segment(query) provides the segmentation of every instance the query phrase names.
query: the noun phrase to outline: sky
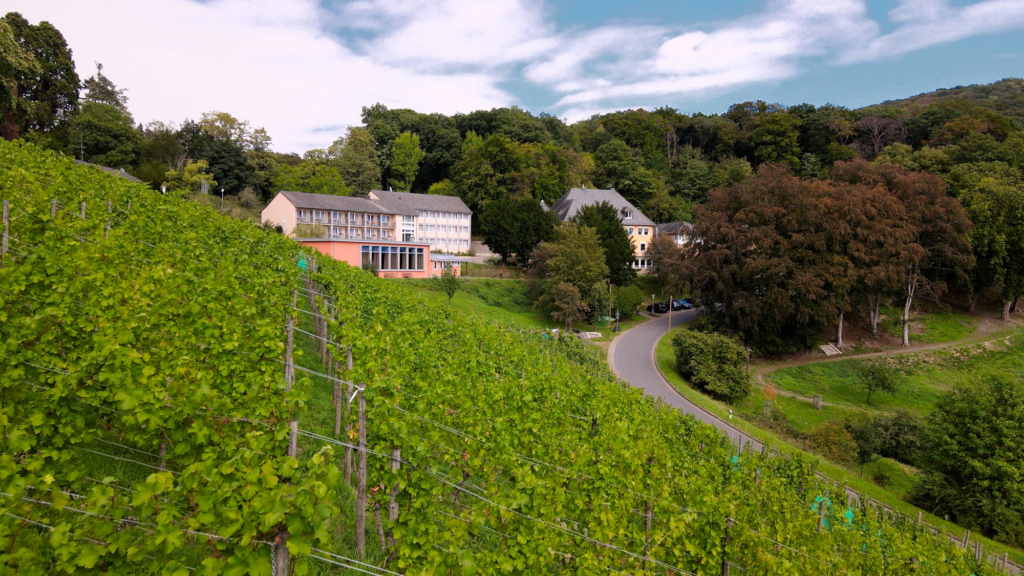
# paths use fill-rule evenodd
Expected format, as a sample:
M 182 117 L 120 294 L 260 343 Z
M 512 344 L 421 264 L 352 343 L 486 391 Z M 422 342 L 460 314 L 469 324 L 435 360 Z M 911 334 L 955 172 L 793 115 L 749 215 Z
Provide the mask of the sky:
M 66 35 L 82 79 L 94 74 L 97 61 L 116 84 L 128 89 L 129 107 L 137 122 L 193 120 L 208 111 L 225 111 L 269 131 L 276 151 L 299 152 L 329 145 L 351 125 L 359 125 L 361 108 L 378 102 L 390 107 L 449 114 L 512 105 L 574 121 L 611 110 L 671 106 L 683 112 L 722 113 L 733 103 L 758 99 L 790 105 L 830 103 L 854 108 L 942 88 L 1024 76 L 1024 0 L 251 0 L 4 0 L 4 10 L 18 11 L 31 22 L 49 21 Z

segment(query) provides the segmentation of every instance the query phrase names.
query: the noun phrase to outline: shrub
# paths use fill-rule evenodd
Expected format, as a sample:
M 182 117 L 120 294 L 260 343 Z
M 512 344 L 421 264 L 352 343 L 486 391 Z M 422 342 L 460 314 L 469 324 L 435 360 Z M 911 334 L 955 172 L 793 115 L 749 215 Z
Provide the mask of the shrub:
M 847 430 L 842 422 L 836 421 L 827 421 L 817 425 L 807 434 L 807 442 L 811 448 L 829 460 L 840 464 L 849 465 L 855 463 L 857 451 L 857 445 L 853 438 Z
M 633 316 L 635 312 L 643 301 L 643 296 L 639 288 L 633 285 L 621 286 L 615 288 L 613 296 L 613 305 L 621 313 L 621 317 L 627 318 Z
M 687 379 L 696 387 L 714 395 L 729 399 L 736 399 L 744 397 L 750 393 L 750 380 L 745 371 L 746 351 L 739 343 L 725 336 L 684 330 L 674 336 L 673 343 L 677 368 L 682 376 Z

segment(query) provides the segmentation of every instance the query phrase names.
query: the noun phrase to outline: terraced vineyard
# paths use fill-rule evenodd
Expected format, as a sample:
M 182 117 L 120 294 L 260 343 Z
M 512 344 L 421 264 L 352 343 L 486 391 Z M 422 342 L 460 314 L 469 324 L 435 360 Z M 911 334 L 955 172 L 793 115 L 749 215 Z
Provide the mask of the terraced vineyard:
M 307 276 L 296 263 L 311 258 L 289 240 L 182 200 L 166 197 L 26 145 L 0 143 L 0 195 L 10 203 L 9 251 L 0 274 L 0 426 L 0 564 L 3 572 L 22 574 L 79 573 L 270 574 L 273 554 L 288 555 L 291 572 L 397 574 L 995 574 L 911 521 L 848 506 L 839 487 L 819 484 L 806 462 L 736 452 L 718 433 L 616 381 L 576 339 L 555 340 L 451 315 L 445 306 L 417 303 L 401 286 L 322 258 Z M 343 474 L 345 452 L 359 446 L 352 460 L 365 462 L 365 499 L 355 499 L 366 515 L 366 556 L 360 564 L 354 490 Z M 295 325 L 295 379 L 287 378 L 287 318 Z M 360 388 L 366 425 L 357 426 Z M 335 406 L 341 406 L 341 432 L 335 435 Z M 289 440 L 298 436 L 296 457 L 289 456 Z

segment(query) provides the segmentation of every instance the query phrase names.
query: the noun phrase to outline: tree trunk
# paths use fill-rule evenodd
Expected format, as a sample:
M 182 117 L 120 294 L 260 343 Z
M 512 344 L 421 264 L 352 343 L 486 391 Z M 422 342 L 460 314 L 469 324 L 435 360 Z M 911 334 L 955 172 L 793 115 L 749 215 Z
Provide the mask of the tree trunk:
M 976 308 L 979 297 L 976 293 L 975 295 L 973 295 L 970 301 L 969 308 L 969 312 L 973 314 L 976 310 Z
M 1010 313 L 1016 313 L 1018 309 L 1018 306 L 1019 296 L 1015 296 L 1013 300 L 1013 302 L 1010 309 Z
M 837 332 L 837 348 L 844 348 L 843 336 L 844 314 L 845 313 L 841 312 L 839 318 Z
M 880 306 L 882 295 L 879 293 L 871 299 L 869 314 L 872 332 L 873 335 L 877 335 L 880 310 Z
M 905 302 L 902 321 L 902 346 L 906 347 L 910 347 L 909 338 L 909 314 L 912 303 L 912 289 L 910 289 Z
M 1001 318 L 1002 320 L 1006 321 L 1010 319 L 1010 312 L 1013 301 L 1005 298 Z

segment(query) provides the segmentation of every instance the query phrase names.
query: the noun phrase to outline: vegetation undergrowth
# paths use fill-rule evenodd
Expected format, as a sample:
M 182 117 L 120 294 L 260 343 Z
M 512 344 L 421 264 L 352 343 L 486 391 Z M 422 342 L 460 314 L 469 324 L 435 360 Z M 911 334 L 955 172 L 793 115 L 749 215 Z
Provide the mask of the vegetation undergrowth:
M 339 360 L 351 349 L 353 369 L 336 364 L 334 374 L 360 387 L 367 406 L 368 543 L 377 548 L 373 511 L 386 510 L 393 494 L 400 511 L 397 519 L 382 521 L 382 553 L 367 560 L 407 574 L 589 573 L 605 572 L 717 574 L 725 561 L 740 569 L 779 574 L 834 572 L 890 573 L 912 564 L 929 574 L 995 573 L 954 547 L 901 518 L 886 518 L 867 508 L 848 509 L 841 488 L 819 483 L 808 461 L 737 453 L 717 431 L 617 381 L 582 342 L 484 323 L 433 303 L 414 304 L 408 290 L 336 261 L 319 261 L 311 279 L 322 294 L 306 292 L 295 259 L 313 255 L 289 240 L 176 197 L 159 195 L 26 145 L 0 142 L 0 190 L 13 203 L 12 250 L 0 275 L 3 339 L 0 459 L 0 548 L 15 551 L 0 558 L 5 570 L 25 575 L 80 570 L 138 573 L 269 574 L 270 545 L 285 535 L 296 573 L 327 569 L 314 558 L 328 554 L 351 555 L 352 495 L 339 470 L 344 445 L 357 435 L 354 409 L 344 421 L 345 436 L 334 438 L 327 381 L 301 370 L 289 391 L 283 368 L 286 316 L 315 333 L 303 317 L 332 310 L 329 352 Z M 289 420 L 297 421 L 301 442 L 297 459 L 288 455 Z M 82 452 L 111 460 L 99 478 L 81 457 Z M 313 354 L 299 339 L 298 366 L 307 367 Z M 136 467 L 136 476 L 116 475 L 125 463 Z M 292 309 L 295 289 L 310 301 Z M 50 217 L 50 200 L 58 199 L 57 217 Z M 87 218 L 79 218 L 79 202 L 86 202 Z

